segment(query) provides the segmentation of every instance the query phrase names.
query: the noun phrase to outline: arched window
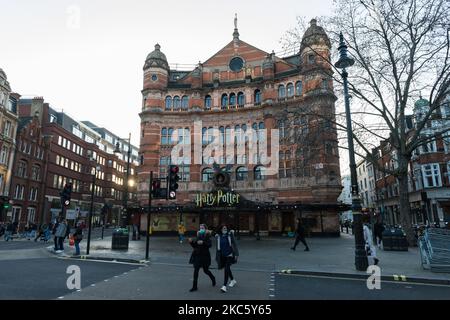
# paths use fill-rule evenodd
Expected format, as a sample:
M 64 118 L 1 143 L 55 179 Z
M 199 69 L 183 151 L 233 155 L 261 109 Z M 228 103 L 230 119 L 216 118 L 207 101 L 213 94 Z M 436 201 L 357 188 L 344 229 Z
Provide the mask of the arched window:
M 257 88 L 254 92 L 254 104 L 257 105 L 261 104 L 261 91 L 258 89 Z
M 180 98 L 179 96 L 175 96 L 173 99 L 173 109 L 175 110 L 179 110 L 180 108 Z
M 168 143 L 168 132 L 167 128 L 162 128 L 161 131 L 161 144 L 163 145 L 167 145 Z
M 241 127 L 241 141 L 243 142 L 247 140 L 246 134 L 247 128 L 246 124 L 243 124 Z
M 225 143 L 227 144 L 231 144 L 231 130 L 230 126 L 226 126 L 225 131 Z
M 279 134 L 279 138 L 285 138 L 286 136 L 285 124 L 283 120 L 279 120 L 278 123 Z
M 32 179 L 36 181 L 39 181 L 40 179 L 40 166 L 38 165 L 34 165 L 32 166 L 31 179 Z
M 202 129 L 202 144 L 206 145 L 207 143 L 208 145 L 207 133 L 207 129 L 208 128 L 204 127 Z
M 173 144 L 172 135 L 173 137 L 173 130 L 174 132 L 173 128 L 169 128 L 168 131 L 168 142 L 169 144 Z
M 302 81 L 297 81 L 295 87 L 296 95 L 302 95 Z
M 236 95 L 233 93 L 231 93 L 229 97 L 229 105 L 231 106 L 235 106 L 236 104 Z
M 241 130 L 240 125 L 236 125 L 235 128 L 234 133 L 235 141 L 236 143 L 241 141 Z
M 243 107 L 245 104 L 245 97 L 244 93 L 240 92 L 239 92 L 237 96 L 237 100 L 238 106 Z
M 184 110 L 188 110 L 189 103 L 189 99 L 186 95 L 182 97 L 181 102 L 181 109 Z
M 278 98 L 282 99 L 286 97 L 286 90 L 284 85 L 279 85 L 278 90 Z
M 171 96 L 167 96 L 165 100 L 165 109 L 168 110 L 172 109 L 172 98 Z
M 258 129 L 258 141 L 264 141 L 265 137 L 265 126 L 264 122 L 259 122 Z
M 245 167 L 238 167 L 236 170 L 236 180 L 239 181 L 243 181 L 248 179 L 248 169 Z
M 212 143 L 214 140 L 214 129 L 213 127 L 209 127 L 207 132 L 208 142 L 208 143 Z
M 228 98 L 227 94 L 223 94 L 221 98 L 221 105 L 222 109 L 226 109 L 226 108 L 228 105 Z
M 213 169 L 209 168 L 206 168 L 202 170 L 202 182 L 207 182 L 211 180 L 212 180 L 214 172 Z
M 222 145 L 224 145 L 225 141 L 225 129 L 222 125 L 220 128 L 219 126 L 219 143 Z
M 210 109 L 212 104 L 212 99 L 210 95 L 206 95 L 208 96 L 205 96 L 205 109 Z
M 261 180 L 265 179 L 265 167 L 261 166 L 256 166 L 254 169 L 254 180 Z
M 287 96 L 289 97 L 293 97 L 294 95 L 294 85 L 292 83 L 288 83 L 286 89 L 287 87 Z
M 279 154 L 279 178 L 284 178 L 286 177 L 285 172 L 285 155 L 283 151 L 280 151 Z

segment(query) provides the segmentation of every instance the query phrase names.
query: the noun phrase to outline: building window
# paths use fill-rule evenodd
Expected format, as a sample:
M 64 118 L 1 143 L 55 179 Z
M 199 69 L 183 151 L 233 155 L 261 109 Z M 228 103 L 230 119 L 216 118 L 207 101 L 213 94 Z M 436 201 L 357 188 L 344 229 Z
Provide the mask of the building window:
M 205 108 L 206 109 L 211 109 L 212 105 L 212 99 L 210 95 L 206 95 L 208 96 L 205 96 L 205 102 L 204 100 Z
M 315 55 L 313 54 L 309 54 L 308 57 L 308 63 L 312 64 L 313 63 L 315 62 Z
M 423 184 L 425 188 L 436 187 L 441 187 L 442 185 L 440 170 L 439 164 L 436 163 L 432 164 L 422 165 L 423 180 Z
M 265 177 L 265 167 L 261 166 L 256 166 L 254 169 L 254 180 L 263 180 Z
M 280 99 L 284 99 L 286 96 L 286 90 L 284 85 L 279 85 L 278 90 L 278 98 Z
M 190 180 L 190 165 L 180 165 L 179 168 L 180 181 L 185 182 L 189 182 Z
M 289 97 L 293 97 L 294 95 L 294 85 L 292 83 L 288 83 L 286 89 L 287 87 L 287 96 Z
M 254 92 L 254 104 L 257 105 L 261 104 L 261 91 L 258 89 L 257 88 Z
M 173 109 L 175 110 L 179 110 L 181 105 L 180 101 L 180 97 L 179 96 L 175 96 L 173 99 Z
M 186 96 L 183 96 L 181 100 L 181 109 L 184 110 L 188 110 L 189 100 L 190 99 Z
M 3 146 L 0 153 L 0 163 L 5 164 L 7 164 L 9 159 L 9 148 L 7 146 Z
M 295 85 L 296 96 L 297 95 L 302 95 L 302 81 L 297 81 Z
M 236 171 L 236 179 L 237 181 L 241 181 L 248 180 L 248 169 L 245 167 L 238 167 Z
M 12 210 L 12 221 L 15 222 L 19 222 L 21 217 L 20 218 L 21 214 L 21 208 L 19 207 L 13 207 Z
M 167 169 L 170 164 L 170 157 L 168 157 L 162 156 L 164 157 L 160 157 L 160 164 L 159 177 L 162 178 L 166 177 L 168 173 L 167 170 Z
M 28 164 L 24 161 L 19 161 L 18 166 L 17 172 L 17 176 L 22 177 L 26 177 L 27 165 Z
M 237 102 L 238 106 L 243 107 L 245 104 L 245 97 L 244 93 L 240 92 L 239 92 L 237 96 Z
M 222 109 L 226 109 L 226 108 L 228 105 L 228 98 L 227 94 L 223 94 L 221 98 L 221 107 Z
M 423 145 L 422 147 L 423 153 L 429 153 L 436 152 L 436 140 L 429 142 Z
M 289 150 L 285 152 L 281 151 L 280 150 L 279 157 L 279 177 L 282 178 L 288 178 L 292 176 L 292 170 L 291 157 L 291 153 Z
M 202 182 L 207 182 L 212 180 L 214 173 L 213 169 L 209 168 L 204 168 L 202 172 Z
M 169 143 L 168 130 L 167 128 L 162 128 L 161 133 L 161 144 L 163 145 L 167 145 Z
M 32 201 L 36 201 L 37 199 L 38 189 L 36 188 L 30 188 L 29 200 Z
M 232 92 L 229 96 L 229 105 L 231 106 L 235 106 L 236 104 L 236 95 L 233 93 Z
M 168 110 L 172 109 L 172 100 L 171 96 L 167 96 L 165 100 L 165 109 Z
M 279 120 L 278 123 L 279 134 L 279 138 L 282 139 L 286 137 L 286 135 L 285 124 L 283 120 Z
M 12 125 L 10 121 L 6 121 L 5 124 L 4 128 L 4 132 L 3 132 L 5 136 L 10 137 Z
M 32 166 L 31 179 L 32 179 L 36 181 L 39 181 L 40 179 L 40 167 L 36 165 L 34 165 Z

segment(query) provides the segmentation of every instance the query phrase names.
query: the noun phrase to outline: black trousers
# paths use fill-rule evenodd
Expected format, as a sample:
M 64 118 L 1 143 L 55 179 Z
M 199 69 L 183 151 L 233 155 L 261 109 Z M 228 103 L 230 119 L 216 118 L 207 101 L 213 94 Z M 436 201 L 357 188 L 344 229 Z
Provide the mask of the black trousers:
M 308 246 L 305 240 L 304 236 L 301 236 L 297 235 L 293 249 L 294 247 L 294 250 L 300 241 L 304 244 L 304 245 L 307 249 L 308 247 Z
M 233 261 L 233 257 L 222 257 L 224 265 L 224 286 L 226 286 L 229 280 L 234 280 L 233 275 L 231 271 L 231 266 Z
M 64 250 L 63 245 L 63 244 L 65 237 L 58 237 L 58 242 L 59 250 Z
M 193 288 L 197 288 L 199 272 L 200 268 L 203 268 L 204 273 L 210 277 L 211 281 L 215 282 L 215 278 L 214 276 L 209 269 L 210 268 L 206 265 L 194 265 L 194 273 Z
M 59 237 L 54 236 L 54 245 L 55 251 L 59 250 L 59 246 L 58 241 Z

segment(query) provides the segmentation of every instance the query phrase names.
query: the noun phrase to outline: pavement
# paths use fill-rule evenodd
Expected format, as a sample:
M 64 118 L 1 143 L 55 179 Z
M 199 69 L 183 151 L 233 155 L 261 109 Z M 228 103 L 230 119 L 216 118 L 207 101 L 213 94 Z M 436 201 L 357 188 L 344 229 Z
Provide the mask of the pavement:
M 367 277 L 367 272 L 355 271 L 354 262 L 354 236 L 343 233 L 340 238 L 308 238 L 307 241 L 311 251 L 305 253 L 300 243 L 296 251 L 289 250 L 294 240 L 290 238 L 278 237 L 262 238 L 258 242 L 255 238 L 242 236 L 238 241 L 240 253 L 239 262 L 233 268 L 243 270 L 318 274 L 318 272 L 325 274 L 337 274 L 361 277 Z M 419 250 L 415 247 L 405 251 L 390 251 L 376 250 L 380 261 L 379 265 L 382 276 L 401 281 L 418 279 L 424 281 L 428 280 L 450 284 L 450 273 L 435 273 L 422 268 Z M 162 263 L 180 265 L 187 265 L 192 250 L 187 242 L 180 244 L 177 238 L 173 237 L 151 236 L 149 249 L 150 255 L 150 263 Z M 107 237 L 102 240 L 91 241 L 90 255 L 81 258 L 111 260 L 141 263 L 145 263 L 145 237 L 141 237 L 141 241 L 130 241 L 128 251 L 111 251 L 111 237 Z M 82 255 L 87 245 L 84 239 L 81 244 Z M 214 244 L 211 253 L 216 249 Z

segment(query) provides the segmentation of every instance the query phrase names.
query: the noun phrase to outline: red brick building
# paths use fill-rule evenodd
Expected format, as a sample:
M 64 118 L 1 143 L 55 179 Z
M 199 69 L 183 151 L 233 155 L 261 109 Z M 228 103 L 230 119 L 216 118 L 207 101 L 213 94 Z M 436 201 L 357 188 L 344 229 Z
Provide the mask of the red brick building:
M 416 224 L 438 224 L 442 226 L 446 222 L 450 222 L 450 131 L 443 135 L 438 135 L 435 140 L 417 148 L 414 152 L 409 164 L 408 189 L 412 217 L 411 221 Z M 400 224 L 399 209 L 399 185 L 395 176 L 376 170 L 377 205 L 379 213 L 383 215 L 385 222 L 392 225 Z M 448 119 L 450 118 L 450 98 L 438 108 L 423 130 L 422 135 L 433 135 L 437 132 L 442 132 L 449 127 Z M 381 142 L 379 147 L 373 151 L 379 158 L 380 165 L 386 168 L 395 169 L 397 165 L 396 152 L 388 140 Z M 428 101 L 421 99 L 416 102 L 414 110 L 414 116 L 408 116 L 407 127 L 411 136 L 414 132 L 415 119 L 419 119 L 429 108 Z
M 67 217 L 72 221 L 76 218 L 85 219 L 90 211 L 91 201 L 91 192 L 95 174 L 94 204 L 93 219 L 94 224 L 99 224 L 104 221 L 110 224 L 118 224 L 123 207 L 123 197 L 125 189 L 126 163 L 126 157 L 121 159 L 103 144 L 101 135 L 81 123 L 74 120 L 65 113 L 54 111 L 41 97 L 32 99 L 20 99 L 18 107 L 21 121 L 31 121 L 23 132 L 26 146 L 18 155 L 28 162 L 26 179 L 22 174 L 23 170 L 21 162 L 16 163 L 16 175 L 13 182 L 14 186 L 19 184 L 19 199 L 14 200 L 14 206 L 26 210 L 30 204 L 27 200 L 32 194 L 36 199 L 36 210 L 34 222 L 38 223 L 42 220 L 48 222 L 61 214 L 60 192 L 68 182 L 72 182 L 72 197 L 70 206 L 66 210 Z M 129 187 L 129 196 L 128 207 L 139 208 L 136 202 L 136 187 Z M 40 167 L 39 181 L 41 181 L 36 197 L 33 192 L 37 185 L 33 178 L 32 165 Z M 135 180 L 136 166 L 134 161 L 130 161 L 130 180 Z M 20 221 L 25 224 L 29 218 L 22 213 Z M 39 154 L 39 163 L 32 155 Z M 36 141 L 32 145 L 29 141 Z
M 182 152 L 183 162 L 179 163 L 181 179 L 176 200 L 153 200 L 152 223 L 154 232 L 176 232 L 179 219 L 184 220 L 187 230 L 197 230 L 199 222 L 206 222 L 211 228 L 227 222 L 242 232 L 284 233 L 295 228 L 295 217 L 302 217 L 310 234 L 339 235 L 338 213 L 340 209 L 337 200 L 341 190 L 336 128 L 331 124 L 335 114 L 335 99 L 330 65 L 322 58 L 329 58 L 331 46 L 325 31 L 313 20 L 304 35 L 299 53 L 289 57 L 281 58 L 257 48 L 241 40 L 236 25 L 232 40 L 210 58 L 190 71 L 172 70 L 158 43 L 148 56 L 144 64 L 143 99 L 141 115 L 141 133 L 138 195 L 141 205 L 147 208 L 149 172 L 163 178 L 167 175 L 167 165 L 174 162 L 171 156 L 176 140 L 189 148 Z M 242 202 L 233 205 L 201 207 L 204 202 L 195 201 L 213 190 L 212 180 L 214 176 L 213 162 L 230 176 L 230 192 L 239 195 Z M 207 155 L 209 145 L 212 141 L 228 145 L 225 152 L 214 151 Z M 266 155 L 272 158 L 271 164 L 262 164 L 260 144 L 267 143 Z M 250 153 L 250 137 L 254 137 L 258 146 L 257 154 Z M 279 138 L 272 136 L 272 129 L 279 129 Z M 237 149 L 244 144 L 244 153 Z M 279 141 L 279 148 L 272 142 Z

